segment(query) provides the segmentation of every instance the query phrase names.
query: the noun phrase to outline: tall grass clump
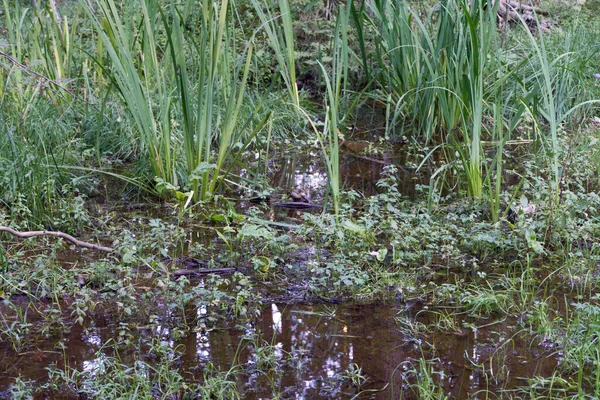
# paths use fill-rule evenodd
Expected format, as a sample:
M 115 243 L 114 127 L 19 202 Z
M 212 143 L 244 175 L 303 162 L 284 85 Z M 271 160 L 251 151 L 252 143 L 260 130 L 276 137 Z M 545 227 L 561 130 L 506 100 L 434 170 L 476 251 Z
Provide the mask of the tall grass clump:
M 161 179 L 174 185 L 178 184 L 175 163 L 175 149 L 172 143 L 171 124 L 171 91 L 168 85 L 169 67 L 160 62 L 157 50 L 157 41 L 155 37 L 158 6 L 157 1 L 141 2 L 138 9 L 133 3 L 127 7 L 120 7 L 112 0 L 101 0 L 93 4 L 89 3 L 87 9 L 104 48 L 110 58 L 110 65 L 101 65 L 109 74 L 112 82 L 132 118 L 140 136 L 140 142 L 143 146 L 143 151 L 147 152 L 153 174 Z
M 81 116 L 79 105 L 75 100 L 79 92 L 73 76 L 77 76 L 76 53 L 72 44 L 75 36 L 72 28 L 80 23 L 77 12 L 73 18 L 62 17 L 45 2 L 26 7 L 20 2 L 10 2 L 3 0 L 2 17 L 6 31 L 5 41 L 0 38 L 0 209 L 6 209 L 11 215 L 13 222 L 23 227 L 58 227 L 66 225 L 65 217 L 75 191 L 86 193 L 81 181 L 63 169 L 62 165 L 75 163 L 81 156 L 83 145 L 79 139 L 78 120 Z
M 259 111 L 261 103 L 249 108 L 243 107 L 253 51 L 252 39 L 241 52 L 243 63 L 237 63 L 236 56 L 238 49 L 230 33 L 229 8 L 228 1 L 222 1 L 218 7 L 216 3 L 204 0 L 200 34 L 198 41 L 191 39 L 190 52 L 194 60 L 193 74 L 188 73 L 187 59 L 184 57 L 186 48 L 180 17 L 176 10 L 172 13 L 174 18 L 173 29 L 168 29 L 172 61 L 175 69 L 180 105 L 182 111 L 186 160 L 191 188 L 197 193 L 197 198 L 204 199 L 213 194 L 222 178 L 222 172 L 227 171 L 224 164 L 232 154 L 232 146 L 237 142 L 242 142 L 242 152 L 252 139 L 262 128 L 270 116 L 269 113 L 255 125 L 251 123 L 253 115 Z M 240 126 L 247 127 L 249 134 L 243 139 Z M 195 98 L 190 88 L 196 88 Z
M 395 105 L 395 122 L 410 121 L 414 128 L 413 135 L 429 142 L 436 138 L 446 152 L 447 163 L 457 162 L 458 180 L 465 179 L 468 197 L 481 198 L 488 189 L 495 219 L 499 216 L 499 194 L 501 190 L 502 153 L 513 132 L 521 124 L 533 121 L 533 131 L 549 158 L 556 202 L 561 178 L 560 124 L 570 121 L 598 100 L 590 99 L 578 103 L 572 99 L 587 90 L 575 84 L 586 60 L 593 58 L 597 51 L 575 52 L 571 50 L 578 48 L 576 35 L 569 34 L 563 45 L 565 51 L 553 55 L 548 51 L 544 32 L 534 35 L 524 20 L 514 32 L 522 32 L 525 39 L 509 50 L 502 46 L 496 26 L 497 1 L 493 6 L 480 2 L 458 2 L 444 1 L 435 7 L 422 19 L 405 2 L 399 1 L 374 1 L 371 6 L 371 23 L 377 35 L 376 48 L 381 88 Z M 496 157 L 484 165 L 483 143 L 496 147 Z M 439 171 L 434 175 L 443 180 L 445 175 Z
M 403 116 L 414 123 L 416 133 L 422 135 L 428 140 L 432 139 L 433 135 L 441 130 L 449 131 L 458 126 L 461 110 L 459 94 L 451 91 L 447 81 L 462 74 L 461 68 L 465 61 L 460 59 L 466 50 L 457 47 L 459 53 L 455 54 L 451 46 L 455 44 L 454 32 L 458 16 L 458 9 L 453 2 L 442 2 L 439 9 L 432 9 L 424 20 L 420 19 L 417 14 L 412 12 L 406 2 L 398 0 L 390 1 L 377 0 L 372 3 L 369 12 L 373 15 L 372 24 L 376 34 L 376 51 L 381 83 L 383 90 L 390 91 L 395 108 L 396 120 Z M 435 32 L 437 20 L 440 32 Z
M 329 186 L 336 216 L 339 214 L 340 204 L 340 183 L 339 152 L 340 114 L 341 102 L 348 76 L 348 32 L 350 7 L 339 6 L 333 38 L 331 71 L 329 77 L 327 71 L 323 64 L 319 63 L 324 77 L 327 92 L 326 99 L 326 116 L 322 133 L 316 132 L 327 166 Z
M 43 7 L 36 6 L 36 16 L 37 22 L 34 26 L 33 37 L 38 39 L 32 41 L 31 52 L 38 55 L 37 59 L 42 61 L 43 74 L 62 89 L 55 101 L 70 101 L 72 97 L 69 89 L 74 87 L 72 77 L 76 75 L 76 61 L 75 57 L 76 53 L 73 43 L 80 28 L 79 24 L 80 20 L 78 11 L 70 18 L 65 15 L 61 16 L 52 2 L 46 2 Z
M 530 31 L 525 21 L 521 20 L 522 29 L 525 33 L 526 39 L 523 44 L 532 50 L 527 70 L 529 74 L 521 80 L 526 83 L 526 92 L 523 97 L 529 100 L 526 106 L 530 116 L 534 123 L 534 131 L 543 150 L 550 160 L 550 168 L 552 172 L 552 184 L 551 203 L 555 205 L 560 201 L 559 196 L 561 189 L 561 181 L 563 172 L 562 151 L 559 138 L 561 134 L 563 123 L 571 121 L 575 115 L 589 106 L 599 103 L 598 99 L 586 99 L 580 102 L 575 101 L 586 91 L 574 84 L 574 76 L 578 69 L 574 67 L 578 57 L 577 53 L 570 51 L 576 45 L 572 42 L 574 35 L 570 34 L 565 43 L 565 51 L 555 55 L 550 52 L 543 33 L 535 37 Z
M 27 40 L 24 36 L 28 30 L 26 24 L 30 10 L 27 8 L 22 8 L 18 2 L 11 3 L 7 0 L 3 0 L 4 13 L 4 26 L 7 32 L 8 43 L 4 43 L 0 48 L 2 52 L 0 60 L 2 64 L 0 70 L 0 104 L 4 110 L 12 103 L 17 107 L 21 108 L 26 98 L 26 85 L 24 79 L 27 74 L 12 61 L 19 62 Z M 27 92 L 35 90 L 31 88 Z
M 289 100 L 296 107 L 300 107 L 300 101 L 298 89 L 296 81 L 295 44 L 291 10 L 288 0 L 278 0 L 280 14 L 276 15 L 275 11 L 268 1 L 251 0 L 253 6 L 262 23 L 262 27 L 266 33 L 275 56 L 281 77 L 288 92 Z
M 76 11 L 71 17 L 59 15 L 57 10 L 50 6 L 50 2 L 34 3 L 34 7 L 26 7 L 16 2 L 3 1 L 4 11 L 3 15 L 7 39 L 4 43 L 0 42 L 0 56 L 3 66 L 0 70 L 0 100 L 8 107 L 24 108 L 34 96 L 41 95 L 50 99 L 58 105 L 68 106 L 73 98 L 73 94 L 77 92 L 73 77 L 79 75 L 76 57 L 78 53 L 72 45 L 81 21 Z M 4 103 L 7 98 L 12 99 L 11 103 Z
M 234 27 L 230 1 L 202 1 L 198 31 L 185 29 L 185 16 L 174 2 L 163 8 L 157 1 L 141 2 L 138 9 L 122 9 L 112 0 L 102 0 L 97 3 L 100 14 L 96 15 L 91 4 L 87 8 L 112 63 L 104 68 L 110 75 L 112 84 L 116 87 L 140 134 L 140 139 L 158 183 L 159 191 L 168 192 L 185 187 L 194 192 L 195 199 L 206 199 L 213 194 L 226 175 L 225 165 L 232 154 L 233 146 L 241 141 L 243 151 L 252 137 L 265 125 L 267 117 L 257 123 L 252 118 L 260 103 L 253 108 L 243 107 L 253 46 L 250 39 L 239 57 L 237 44 L 231 34 Z M 178 157 L 181 152 L 186 156 L 182 160 Z M 141 30 L 136 35 L 136 26 Z M 245 131 L 250 133 L 242 138 Z
M 65 170 L 62 165 L 72 165 L 80 160 L 84 145 L 77 135 L 76 114 L 72 111 L 56 116 L 55 104 L 43 98 L 37 98 L 31 102 L 31 110 L 27 119 L 22 121 L 12 113 L 0 113 L 0 215 L 4 209 L 18 227 L 42 227 L 72 231 L 71 218 L 83 211 L 73 209 L 81 205 L 73 200 L 77 193 L 83 194 L 88 192 L 89 188 L 84 179 L 78 179 L 76 175 Z
M 495 7 L 485 7 L 479 2 L 472 2 L 469 9 L 463 1 L 461 5 L 464 20 L 463 27 L 468 29 L 459 29 L 460 38 L 459 45 L 464 44 L 467 50 L 465 55 L 466 73 L 462 79 L 463 83 L 454 82 L 454 87 L 462 89 L 464 101 L 470 113 L 464 116 L 466 130 L 470 129 L 470 135 L 466 134 L 465 139 L 467 146 L 465 152 L 461 152 L 461 157 L 468 186 L 468 194 L 479 199 L 483 193 L 482 164 L 482 157 L 481 153 L 484 105 L 484 78 L 486 74 L 486 65 L 492 50 L 491 46 L 495 43 L 496 29 L 495 25 L 498 2 Z M 501 147 L 498 151 L 502 151 Z
M 487 7 L 480 2 L 472 2 L 470 6 L 463 2 L 443 1 L 422 20 L 402 1 L 374 1 L 372 10 L 374 15 L 373 24 L 379 37 L 377 52 L 383 88 L 391 91 L 394 99 L 396 119 L 404 117 L 413 122 L 415 129 L 413 134 L 429 141 L 438 135 L 444 143 L 454 143 L 461 162 L 470 196 L 481 197 L 483 191 L 482 182 L 481 148 L 484 110 L 484 85 L 488 72 L 486 68 L 495 42 L 495 7 Z

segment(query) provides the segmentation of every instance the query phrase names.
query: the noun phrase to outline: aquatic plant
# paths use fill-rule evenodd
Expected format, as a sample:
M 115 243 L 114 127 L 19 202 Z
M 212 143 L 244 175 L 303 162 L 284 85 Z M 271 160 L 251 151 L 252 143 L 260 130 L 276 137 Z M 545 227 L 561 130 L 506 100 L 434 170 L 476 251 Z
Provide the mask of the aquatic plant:
M 252 40 L 248 41 L 243 51 L 243 63 L 237 63 L 237 46 L 229 34 L 232 22 L 229 1 L 217 5 L 207 0 L 202 2 L 202 17 L 197 39 L 190 36 L 183 27 L 186 22 L 174 4 L 164 8 L 155 2 L 141 4 L 140 14 L 142 33 L 141 37 L 133 36 L 132 26 L 138 21 L 121 15 L 121 11 L 112 0 L 105 0 L 98 3 L 104 20 L 100 20 L 90 5 L 87 10 L 112 61 L 112 67 L 106 68 L 141 134 L 140 139 L 158 183 L 159 192 L 174 192 L 186 186 L 194 193 L 194 198 L 204 200 L 212 196 L 228 171 L 224 165 L 239 140 L 245 141 L 242 151 L 267 121 L 269 115 L 255 125 L 251 120 L 255 110 L 242 108 L 253 49 Z M 159 57 L 159 40 L 155 37 L 159 28 L 165 31 L 169 57 Z M 182 130 L 186 170 L 179 169 L 178 146 L 179 126 Z M 138 63 L 133 53 L 137 48 L 143 55 Z M 192 69 L 188 71 L 189 58 L 194 60 Z M 246 128 L 250 132 L 247 138 L 241 139 Z M 174 116 L 181 116 L 176 124 L 173 120 Z M 179 96 L 172 95 L 176 86 Z M 179 104 L 179 110 L 174 109 L 174 104 Z M 126 14 L 136 16 L 136 12 Z M 242 109 L 245 115 L 239 115 Z
M 59 397 L 81 394 L 91 397 L 231 398 L 305 396 L 343 397 L 398 394 L 426 398 L 453 396 L 459 390 L 455 380 L 473 376 L 468 395 L 483 397 L 579 398 L 599 396 L 597 321 L 600 206 L 598 169 L 597 68 L 597 21 L 533 35 L 523 22 L 496 33 L 494 10 L 475 3 L 444 1 L 432 9 L 402 1 L 340 2 L 254 1 L 119 2 L 112 0 L 30 3 L 2 1 L 0 40 L 0 223 L 16 231 L 61 229 L 87 241 L 94 237 L 115 251 L 102 255 L 42 236 L 23 241 L 0 232 L 0 342 L 8 368 L 0 387 L 9 396 Z M 295 153 L 299 147 L 309 149 L 308 170 L 329 181 L 323 213 L 278 213 L 266 200 L 249 208 L 245 199 L 267 194 L 273 199 L 296 181 L 299 162 L 282 164 L 278 150 Z M 378 183 L 368 190 L 345 181 L 342 136 L 377 143 L 377 156 L 351 154 L 361 162 L 393 164 L 367 170 Z M 371 365 L 372 351 L 389 350 L 390 363 Z M 354 117 L 357 103 L 379 123 L 363 126 L 369 118 Z M 387 155 L 392 146 L 409 154 L 409 162 Z M 446 343 L 468 343 L 453 356 Z M 413 179 L 431 184 L 404 192 Z M 536 212 L 518 212 L 533 203 Z
M 269 39 L 269 43 L 273 50 L 279 69 L 279 73 L 285 84 L 291 104 L 298 108 L 300 107 L 300 100 L 296 78 L 296 58 L 295 43 L 293 27 L 293 17 L 289 2 L 288 0 L 278 0 L 279 14 L 277 16 L 270 2 L 264 2 L 257 0 L 251 0 L 252 4 L 260 19 L 262 24 L 261 29 L 264 29 Z
M 341 100 L 348 78 L 348 43 L 349 7 L 339 6 L 338 10 L 332 48 L 333 52 L 332 56 L 331 77 L 329 76 L 323 64 L 319 63 L 324 77 L 327 92 L 326 101 L 326 114 L 322 133 L 315 129 L 315 125 L 311 121 L 326 162 L 328 174 L 328 182 L 335 214 L 338 215 L 340 210 L 340 187 L 341 181 L 339 166 L 339 138 L 342 119 L 340 117 Z

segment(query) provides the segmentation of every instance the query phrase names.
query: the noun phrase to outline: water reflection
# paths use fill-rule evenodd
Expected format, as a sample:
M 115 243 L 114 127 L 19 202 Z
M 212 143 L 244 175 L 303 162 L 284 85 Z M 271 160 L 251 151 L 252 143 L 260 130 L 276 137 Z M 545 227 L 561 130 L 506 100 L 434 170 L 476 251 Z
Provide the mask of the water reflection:
M 276 304 L 272 304 L 271 306 L 273 325 L 273 329 L 277 331 L 277 332 L 281 334 L 282 332 L 282 315 L 278 308 Z
M 346 142 L 340 151 L 340 174 L 344 190 L 355 190 L 367 195 L 378 194 L 377 181 L 381 179 L 384 168 L 388 165 L 394 165 L 398 168 L 397 176 L 400 193 L 414 198 L 416 184 L 427 184 L 429 179 L 425 168 L 418 174 L 413 166 L 419 164 L 419 160 L 400 147 L 393 147 L 389 146 L 384 150 L 374 150 L 377 154 L 370 154 L 363 151 L 355 151 L 354 147 L 355 142 Z M 321 154 L 314 151 L 300 149 L 289 154 L 285 153 L 274 163 L 277 167 L 271 169 L 270 181 L 274 187 L 280 187 L 285 193 L 295 188 L 301 188 L 306 191 L 309 199 L 314 202 L 321 202 L 326 191 L 327 181 L 327 170 Z M 373 148 L 372 144 L 364 148 Z
M 237 365 L 235 378 L 247 399 L 270 398 L 279 395 L 283 398 L 310 399 L 337 399 L 352 398 L 357 392 L 348 379 L 342 379 L 349 374 L 351 364 L 355 363 L 368 379 L 361 390 L 382 390 L 370 393 L 363 398 L 415 398 L 406 383 L 414 382 L 414 372 L 421 359 L 436 360 L 432 367 L 437 373 L 434 378 L 442 384 L 445 392 L 455 398 L 466 398 L 481 390 L 498 390 L 502 388 L 514 388 L 522 384 L 522 379 L 536 375 L 551 376 L 557 365 L 556 355 L 549 354 L 553 351 L 531 341 L 531 336 L 520 335 L 514 321 L 507 320 L 483 327 L 466 329 L 460 334 L 432 332 L 422 335 L 422 347 L 414 338 L 405 336 L 394 316 L 401 310 L 392 304 L 356 305 L 286 304 L 274 303 L 264 309 L 261 317 L 248 321 L 237 327 L 225 326 L 219 328 L 190 330 L 178 339 L 166 313 L 164 319 L 130 332 L 133 345 L 119 348 L 119 362 L 133 366 L 142 361 L 152 364 L 157 358 L 148 357 L 150 343 L 159 343 L 167 358 L 182 352 L 180 370 L 189 382 L 200 382 L 209 363 L 223 372 Z M 0 342 L 1 353 L 0 390 L 5 390 L 15 376 L 42 382 L 47 380 L 46 368 L 51 365 L 81 371 L 93 377 L 108 366 L 107 361 L 115 357 L 114 344 L 123 328 L 118 317 L 108 314 L 98 315 L 86 328 L 76 323 L 60 340 L 65 352 L 51 351 L 56 345 L 54 341 L 39 342 L 39 351 L 45 354 L 45 358 L 32 357 L 30 353 L 18 354 Z M 201 306 L 193 313 L 199 321 L 207 316 L 207 308 Z M 424 323 L 432 322 L 424 312 L 410 318 L 419 318 Z M 474 326 L 473 320 L 464 326 Z
M 233 330 L 216 330 L 205 336 L 195 334 L 196 342 L 192 346 L 187 342 L 187 353 L 193 352 L 197 368 L 209 359 L 226 369 L 235 363 L 246 365 L 246 398 L 270 398 L 277 393 L 294 393 L 287 398 L 308 399 L 352 398 L 356 393 L 356 388 L 342 378 L 348 374 L 350 364 L 356 363 L 368 379 L 363 389 L 384 390 L 380 392 L 371 392 L 367 398 L 399 398 L 400 394 L 407 399 L 415 397 L 406 384 L 414 381 L 414 372 L 423 356 L 432 359 L 439 357 L 434 365 L 435 379 L 441 383 L 448 394 L 460 399 L 483 389 L 517 386 L 522 378 L 538 373 L 551 374 L 557 361 L 541 350 L 530 347 L 530 338 L 512 338 L 511 351 L 503 351 L 493 344 L 498 332 L 511 331 L 510 324 L 497 324 L 494 329 L 474 329 L 463 335 L 437 333 L 428 335 L 424 340 L 428 345 L 422 347 L 402 334 L 393 319 L 398 310 L 393 307 L 377 305 L 341 305 L 334 309 L 320 305 L 292 305 L 272 304 L 264 313 L 258 324 L 250 324 L 244 332 Z M 265 368 L 267 362 L 275 362 L 277 374 L 269 379 L 257 372 L 258 368 Z M 499 368 L 510 368 L 510 374 L 499 375 Z M 538 366 L 533 370 L 526 365 L 530 362 Z

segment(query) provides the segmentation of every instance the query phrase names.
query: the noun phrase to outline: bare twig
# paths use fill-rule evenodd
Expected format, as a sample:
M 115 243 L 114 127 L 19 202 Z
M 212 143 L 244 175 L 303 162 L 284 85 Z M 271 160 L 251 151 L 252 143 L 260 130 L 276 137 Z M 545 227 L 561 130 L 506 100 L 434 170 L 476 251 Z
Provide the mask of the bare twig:
M 71 89 L 60 84 L 59 82 L 31 69 L 27 66 L 21 63 L 17 60 L 8 54 L 4 52 L 0 51 L 0 56 L 4 58 L 14 65 L 17 68 L 23 71 L 28 74 L 36 77 L 40 79 L 42 83 L 47 84 L 51 84 L 55 86 L 59 89 L 80 100 L 98 109 L 97 105 L 76 94 L 74 90 Z M 58 94 L 63 99 L 65 99 L 64 95 L 60 93 L 60 91 L 51 87 L 50 88 L 53 92 Z M 6 68 L 1 65 L 0 66 L 2 68 Z
M 6 59 L 13 64 L 13 65 L 29 74 L 33 75 L 48 83 L 51 83 L 66 92 L 72 95 L 73 91 L 63 86 L 55 80 L 49 78 L 44 75 L 37 72 L 24 65 L 8 54 L 0 51 L 0 55 Z
M 82 247 L 108 252 L 112 252 L 114 250 L 111 248 L 98 245 L 78 240 L 72 236 L 63 232 L 53 231 L 32 231 L 20 232 L 8 227 L 4 226 L 0 226 L 0 232 L 4 231 L 9 233 L 19 238 L 28 238 L 38 236 L 50 236 L 59 237 L 65 240 L 69 241 L 77 246 Z
M 237 268 L 228 267 L 230 268 L 214 268 L 194 270 L 188 269 L 182 269 L 174 271 L 173 274 L 175 277 L 186 276 L 200 276 L 210 274 L 229 274 L 235 272 Z

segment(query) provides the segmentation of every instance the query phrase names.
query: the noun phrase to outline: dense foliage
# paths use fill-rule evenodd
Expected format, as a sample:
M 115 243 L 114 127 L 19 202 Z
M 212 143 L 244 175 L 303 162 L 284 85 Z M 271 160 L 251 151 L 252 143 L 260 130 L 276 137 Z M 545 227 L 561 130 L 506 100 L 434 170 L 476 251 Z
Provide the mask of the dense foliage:
M 573 14 L 547 1 L 539 6 L 552 12 L 555 23 L 531 26 L 524 22 L 497 27 L 498 3 L 445 0 L 435 4 L 379 0 L 342 3 L 298 0 L 144 1 L 13 2 L 3 0 L 0 22 L 0 224 L 19 231 L 58 230 L 114 249 L 107 255 L 48 237 L 21 240 L 0 231 L 0 335 L 3 349 L 24 358 L 42 341 L 67 357 L 63 335 L 81 327 L 91 331 L 97 320 L 110 319 L 112 336 L 101 341 L 93 369 L 54 363 L 41 381 L 10 374 L 5 391 L 17 399 L 34 394 L 115 398 L 245 398 L 251 392 L 239 380 L 260 379 L 271 397 L 282 397 L 282 374 L 301 373 L 303 356 L 295 349 L 286 355 L 256 327 L 266 303 L 356 302 L 403 305 L 394 322 L 408 343 L 417 343 L 422 358 L 402 367 L 403 390 L 419 398 L 443 398 L 450 392 L 436 348 L 427 338 L 433 332 L 460 336 L 508 320 L 515 327 L 510 336 L 501 330 L 488 364 L 466 359 L 486 380 L 477 397 L 581 398 L 599 396 L 598 306 L 600 121 L 600 23 L 590 16 L 598 3 L 590 1 Z M 322 183 L 316 196 L 324 207 L 282 220 L 266 202 L 240 206 L 240 200 L 274 198 L 297 185 L 295 159 L 291 165 L 293 185 L 274 178 L 291 154 L 307 154 Z M 227 325 L 244 333 L 227 363 L 206 362 L 190 381 L 177 344 L 192 331 L 203 337 Z M 499 367 L 518 336 L 560 350 L 560 361 L 550 375 L 535 372 L 520 388 L 506 384 L 511 371 Z M 391 147 L 411 162 L 380 160 L 375 191 L 352 187 L 341 158 L 353 139 L 368 140 L 370 152 L 351 155 L 370 162 Z M 324 397 L 360 394 L 366 378 L 358 359 L 319 393 Z M 405 169 L 422 180 L 408 197 L 402 190 Z M 289 295 L 277 298 L 283 286 Z

